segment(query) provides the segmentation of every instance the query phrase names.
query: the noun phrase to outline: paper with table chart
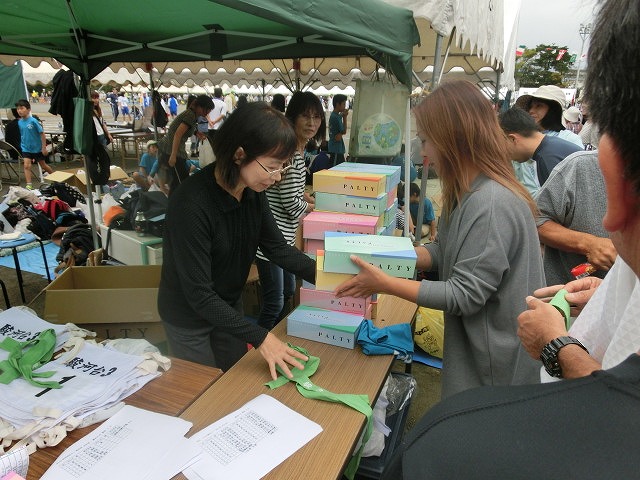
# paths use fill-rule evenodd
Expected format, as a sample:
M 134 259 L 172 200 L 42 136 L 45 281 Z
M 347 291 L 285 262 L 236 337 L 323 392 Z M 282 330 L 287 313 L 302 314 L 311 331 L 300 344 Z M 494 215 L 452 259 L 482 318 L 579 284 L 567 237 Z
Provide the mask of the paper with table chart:
M 118 478 L 142 480 L 170 479 L 188 465 L 200 452 L 198 445 L 184 437 L 193 424 L 178 418 L 152 412 L 130 406 L 125 407 L 95 430 L 65 450 L 43 476 L 41 480 L 112 480 Z
M 311 440 L 322 431 L 322 427 L 296 412 L 270 396 L 262 394 L 249 402 L 239 409 L 207 427 L 191 437 L 201 447 L 203 452 L 195 463 L 183 472 L 189 480 L 243 479 L 248 480 L 261 478 Z

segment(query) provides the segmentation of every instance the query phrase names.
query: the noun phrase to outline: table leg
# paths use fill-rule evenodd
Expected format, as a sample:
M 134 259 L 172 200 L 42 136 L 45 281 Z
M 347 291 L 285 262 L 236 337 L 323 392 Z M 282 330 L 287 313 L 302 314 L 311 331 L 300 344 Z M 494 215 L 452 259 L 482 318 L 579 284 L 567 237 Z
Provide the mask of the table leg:
M 45 267 L 48 281 L 51 282 L 50 272 L 49 271 L 48 262 L 44 248 L 44 246 L 41 240 L 37 239 L 40 245 L 41 250 L 43 257 Z
M 21 297 L 23 304 L 26 302 L 23 285 L 23 280 L 19 261 L 17 249 L 13 246 L 12 251 L 16 271 Z

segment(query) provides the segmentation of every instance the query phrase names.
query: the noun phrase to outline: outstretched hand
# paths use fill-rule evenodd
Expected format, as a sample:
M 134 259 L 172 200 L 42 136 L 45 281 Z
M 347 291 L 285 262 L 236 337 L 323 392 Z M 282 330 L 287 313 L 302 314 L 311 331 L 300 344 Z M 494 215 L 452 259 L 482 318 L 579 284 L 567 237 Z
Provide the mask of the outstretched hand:
M 355 255 L 351 255 L 350 258 L 352 262 L 360 268 L 360 272 L 353 278 L 344 282 L 335 289 L 334 293 L 338 298 L 347 296 L 359 298 L 364 298 L 376 293 L 383 293 L 385 290 L 385 285 L 389 277 L 378 268 L 368 263 Z
M 281 369 L 288 378 L 293 378 L 289 365 L 302 370 L 305 366 L 296 359 L 307 361 L 308 357 L 294 349 L 290 347 L 285 343 L 280 340 L 272 333 L 268 333 L 265 339 L 257 349 L 266 361 L 267 361 L 272 379 L 276 380 L 278 376 L 276 365 L 280 366 Z

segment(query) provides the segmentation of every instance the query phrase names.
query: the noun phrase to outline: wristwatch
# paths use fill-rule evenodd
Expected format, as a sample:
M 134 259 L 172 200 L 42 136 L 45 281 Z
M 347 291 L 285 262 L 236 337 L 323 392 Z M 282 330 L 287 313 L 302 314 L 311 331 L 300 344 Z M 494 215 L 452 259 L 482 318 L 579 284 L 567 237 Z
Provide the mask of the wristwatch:
M 561 348 L 571 344 L 576 344 L 588 353 L 587 349 L 581 342 L 574 338 L 569 336 L 561 336 L 548 343 L 543 347 L 540 357 L 548 374 L 554 377 L 562 378 L 562 371 L 558 359 L 558 354 Z

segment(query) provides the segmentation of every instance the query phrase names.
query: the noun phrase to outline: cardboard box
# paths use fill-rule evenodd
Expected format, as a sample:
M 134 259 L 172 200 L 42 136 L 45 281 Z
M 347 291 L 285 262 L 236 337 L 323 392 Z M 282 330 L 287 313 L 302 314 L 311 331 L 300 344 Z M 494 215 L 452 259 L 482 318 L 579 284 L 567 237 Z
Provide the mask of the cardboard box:
M 365 315 L 370 304 L 371 298 L 364 298 L 346 297 L 338 298 L 330 291 L 324 291 L 315 289 L 311 289 L 302 287 L 300 290 L 300 304 L 313 307 L 361 315 Z
M 310 239 L 323 240 L 325 231 L 333 231 L 349 233 L 376 234 L 377 230 L 383 226 L 383 216 L 378 216 L 329 212 L 313 211 L 303 218 L 303 238 Z
M 346 172 L 338 170 L 321 170 L 313 174 L 313 190 L 316 192 L 322 192 L 338 194 L 353 195 L 364 197 L 375 198 L 386 193 L 386 175 L 380 174 L 360 172 Z
M 396 188 L 401 180 L 401 166 L 385 165 L 362 163 L 344 162 L 332 167 L 330 170 L 352 172 L 365 173 L 384 174 L 386 177 L 386 185 L 385 190 L 389 192 Z
M 363 316 L 300 305 L 292 312 L 287 316 L 287 335 L 294 336 L 346 348 L 353 349 L 356 343 L 357 331 L 364 318 Z
M 78 188 L 83 192 L 86 192 L 86 177 L 84 169 L 70 169 L 66 170 L 58 170 L 44 177 L 46 182 L 62 182 Z M 126 180 L 130 178 L 123 169 L 112 164 L 110 167 L 110 175 L 109 180 L 113 181 L 120 180 Z
M 316 192 L 315 197 L 316 201 L 315 206 L 315 211 L 336 212 L 377 216 L 383 215 L 388 208 L 388 197 L 386 193 L 376 198 L 370 198 L 359 196 L 340 195 L 332 193 Z
M 325 244 L 323 270 L 327 272 L 350 274 L 358 274 L 359 268 L 350 260 L 350 255 L 355 254 L 365 261 L 380 268 L 391 276 L 399 278 L 412 278 L 415 270 L 417 256 L 410 238 L 390 236 L 347 234 L 335 232 L 326 232 L 325 237 Z
M 334 273 L 326 272 L 323 270 L 324 260 L 324 251 L 318 250 L 316 257 L 316 278 L 315 289 L 318 290 L 332 291 L 343 282 L 356 276 L 352 274 Z
M 89 330 L 95 331 L 101 339 L 120 338 L 144 338 L 154 345 L 166 341 L 165 333 L 157 309 L 157 299 L 161 266 L 112 266 L 86 267 L 70 267 L 45 288 L 45 302 L 44 319 L 55 324 L 73 323 Z

